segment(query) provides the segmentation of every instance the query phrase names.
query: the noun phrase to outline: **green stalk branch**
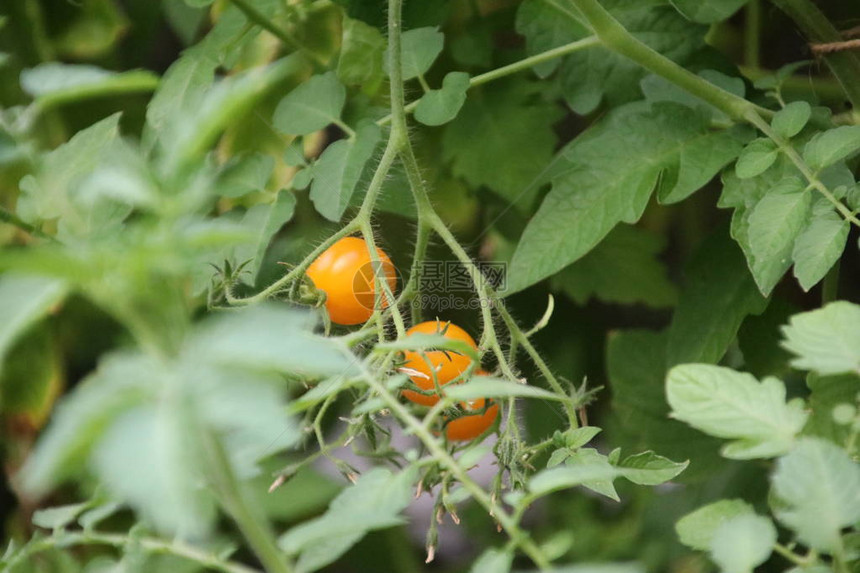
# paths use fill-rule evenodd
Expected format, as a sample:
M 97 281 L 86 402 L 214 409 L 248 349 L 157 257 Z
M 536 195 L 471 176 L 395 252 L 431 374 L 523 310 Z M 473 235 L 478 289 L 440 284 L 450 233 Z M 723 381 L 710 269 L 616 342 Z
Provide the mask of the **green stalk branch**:
M 217 437 L 210 434 L 203 436 L 206 444 L 207 460 L 209 464 L 215 493 L 227 512 L 233 519 L 268 573 L 292 573 L 294 569 L 284 553 L 277 546 L 273 532 L 265 518 L 256 511 L 247 498 L 241 484 L 235 474 L 231 463 Z
M 731 118 L 742 121 L 746 119 L 747 112 L 754 111 L 766 117 L 772 115 L 771 111 L 764 109 L 705 80 L 682 67 L 651 48 L 633 36 L 607 11 L 603 8 L 597 0 L 570 0 L 579 10 L 602 44 L 609 49 L 627 57 L 652 72 L 668 80 L 727 114 Z
M 761 65 L 761 37 L 762 15 L 762 8 L 760 0 L 751 0 L 747 5 L 745 9 L 744 57 L 744 65 L 754 68 L 759 68 Z
M 278 293 L 294 281 L 300 278 L 315 259 L 338 240 L 355 232 L 359 229 L 358 223 L 353 220 L 333 234 L 314 249 L 304 260 L 285 275 L 257 294 L 244 298 L 236 298 L 232 293 L 231 287 L 226 289 L 225 294 L 228 304 L 236 306 L 245 306 L 262 302 Z
M 523 346 L 527 353 L 543 376 L 548 382 L 555 392 L 566 397 L 568 394 L 549 368 L 539 353 L 534 347 L 531 342 L 504 306 L 500 305 L 497 309 L 510 330 L 512 339 Z M 571 428 L 579 427 L 575 408 L 569 401 L 565 401 L 564 405 Z
M 597 46 L 601 43 L 594 35 L 551 49 L 471 78 L 469 84 L 469 89 L 527 70 L 541 63 L 562 57 L 591 47 Z M 418 99 L 404 106 L 405 113 L 412 113 L 418 105 Z M 388 115 L 377 121 L 377 125 L 384 125 L 392 122 L 392 115 Z
M 844 39 L 839 32 L 811 0 L 773 0 L 774 4 L 788 15 L 798 26 L 811 43 L 825 43 L 838 42 Z M 854 109 L 860 109 L 860 54 L 849 50 L 838 52 L 832 52 L 823 57 L 842 86 L 845 93 L 852 102 Z
M 600 45 L 600 40 L 595 36 L 588 37 L 545 51 L 510 64 L 481 74 L 470 79 L 470 88 L 479 86 L 516 73 L 527 70 L 539 64 L 555 59 L 592 47 Z M 414 103 L 409 105 L 418 105 Z
M 423 212 L 430 226 L 439 236 L 466 269 L 478 295 L 482 314 L 483 329 L 479 347 L 492 351 L 504 375 L 513 380 L 519 379 L 509 366 L 499 343 L 492 316 L 493 307 L 499 304 L 498 297 L 492 296 L 492 291 L 481 272 L 438 215 L 429 200 L 411 144 L 407 141 L 401 157 L 405 166 L 408 180 L 416 201 L 416 206 L 419 212 Z M 401 121 L 405 124 L 405 114 L 401 113 L 399 119 L 395 118 L 395 125 Z
M 196 563 L 210 570 L 225 573 L 260 573 L 259 570 L 235 562 L 224 560 L 215 555 L 178 541 L 169 542 L 150 537 L 137 538 L 124 535 L 84 531 L 82 532 L 65 532 L 33 541 L 22 547 L 6 564 L 10 571 L 18 564 L 28 560 L 37 554 L 55 548 L 66 548 L 74 546 L 102 545 L 122 549 L 131 544 L 142 548 L 146 553 L 176 556 Z

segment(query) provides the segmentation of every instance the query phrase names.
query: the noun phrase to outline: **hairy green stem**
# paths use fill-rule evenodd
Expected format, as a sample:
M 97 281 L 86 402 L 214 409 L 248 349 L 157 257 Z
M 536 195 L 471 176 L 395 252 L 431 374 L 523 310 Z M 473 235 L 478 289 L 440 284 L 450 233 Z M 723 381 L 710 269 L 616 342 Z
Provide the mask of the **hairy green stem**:
M 493 306 L 500 304 L 497 297 L 490 296 L 492 292 L 485 278 L 472 260 L 436 212 L 429 200 L 411 144 L 407 140 L 401 155 L 415 200 L 418 211 L 422 212 L 432 230 L 436 232 L 468 272 L 479 298 L 483 325 L 480 347 L 491 351 L 495 356 L 503 373 L 512 380 L 517 380 L 517 377 L 509 366 L 499 343 L 492 317 Z M 405 127 L 405 113 L 395 114 L 395 126 L 402 122 Z
M 29 559 L 36 554 L 55 548 L 65 548 L 74 546 L 101 545 L 122 549 L 129 545 L 140 546 L 146 553 L 176 556 L 196 563 L 203 567 L 224 573 L 260 573 L 258 570 L 238 563 L 221 559 L 216 555 L 177 541 L 170 542 L 150 537 L 132 537 L 125 535 L 83 531 L 84 532 L 64 532 L 32 541 L 20 549 L 6 564 L 9 570 L 14 569 L 15 565 Z
M 405 327 L 402 315 L 388 284 L 386 279 L 387 275 L 382 265 L 375 243 L 375 239 L 372 226 L 369 220 L 365 219 L 361 223 L 360 229 L 370 254 L 373 279 L 374 283 L 374 301 L 375 313 L 380 313 L 379 309 L 383 308 L 382 302 L 387 301 L 390 303 L 391 315 L 393 319 L 398 336 L 405 337 Z
M 548 382 L 555 392 L 566 397 L 568 393 L 552 372 L 546 363 L 534 347 L 529 339 L 518 326 L 513 318 L 504 306 L 499 306 L 498 311 L 507 325 L 511 333 L 512 338 L 522 345 L 526 352 L 538 368 L 542 375 Z M 573 405 L 570 401 L 565 401 L 564 405 L 570 426 L 574 428 L 578 427 L 578 422 L 575 409 Z
M 294 281 L 301 277 L 315 259 L 338 240 L 355 232 L 360 228 L 355 220 L 347 224 L 325 240 L 313 250 L 304 260 L 285 275 L 257 294 L 244 298 L 236 298 L 229 287 L 225 293 L 228 303 L 235 306 L 257 304 L 276 294 Z
M 541 63 L 562 57 L 578 51 L 599 45 L 600 41 L 593 35 L 585 38 L 551 49 L 471 78 L 469 84 L 470 89 L 529 69 Z M 405 113 L 412 113 L 418 105 L 418 99 L 404 106 Z M 392 121 L 392 115 L 387 115 L 376 122 L 380 125 L 384 125 Z
M 811 0 L 773 0 L 773 3 L 791 17 L 811 43 L 820 43 L 839 42 L 843 39 L 839 32 L 827 18 Z M 855 109 L 860 109 L 860 53 L 849 50 L 826 54 L 824 58 L 830 68 L 843 87 L 845 93 L 851 101 Z
M 264 517 L 252 506 L 235 474 L 231 463 L 217 437 L 210 434 L 203 435 L 206 444 L 207 460 L 210 466 L 210 473 L 216 494 L 227 512 L 233 519 L 268 573 L 292 573 L 293 568 L 286 556 L 277 546 L 273 532 Z
M 419 213 L 416 235 L 416 240 L 409 278 L 401 293 L 398 303 L 405 302 L 410 304 L 411 319 L 413 324 L 421 323 L 423 314 L 420 304 L 414 304 L 414 295 L 418 292 L 418 288 L 421 274 L 421 266 L 425 258 L 430 236 L 432 230 L 427 223 L 423 214 Z

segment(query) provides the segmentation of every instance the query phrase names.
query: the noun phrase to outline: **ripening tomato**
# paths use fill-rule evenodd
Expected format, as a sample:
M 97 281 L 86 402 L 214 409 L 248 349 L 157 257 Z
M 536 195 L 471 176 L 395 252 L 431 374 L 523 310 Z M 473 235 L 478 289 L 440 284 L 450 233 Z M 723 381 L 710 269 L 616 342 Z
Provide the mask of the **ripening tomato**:
M 316 258 L 307 270 L 306 274 L 312 281 L 316 288 L 326 293 L 325 305 L 332 322 L 343 325 L 353 325 L 365 322 L 372 315 L 376 302 L 375 275 L 370 253 L 364 240 L 357 237 L 346 237 L 337 241 Z M 389 258 L 382 250 L 377 249 L 379 261 L 390 289 L 394 292 L 397 280 L 394 267 Z M 387 306 L 387 301 L 383 300 L 383 306 Z
M 447 384 L 459 376 L 468 369 L 472 362 L 470 357 L 456 352 L 444 350 L 425 351 L 426 359 L 419 352 L 411 351 L 404 352 L 405 362 L 403 366 L 415 372 L 408 375 L 414 384 L 423 390 L 434 390 L 433 371 L 440 386 Z M 407 335 L 416 333 L 429 334 L 441 334 L 448 338 L 464 341 L 473 348 L 477 349 L 477 345 L 470 335 L 460 327 L 449 322 L 441 322 L 437 320 L 423 322 L 414 326 L 407 331 Z M 439 397 L 435 395 L 424 395 L 405 389 L 402 393 L 409 401 L 424 405 L 431 406 L 438 402 Z
M 498 405 L 491 402 L 485 409 L 486 399 L 478 398 L 465 402 L 461 402 L 460 405 L 464 411 L 463 415 L 450 420 L 445 427 L 445 432 L 448 440 L 455 441 L 466 441 L 475 439 L 488 430 L 494 423 L 498 415 Z M 481 376 L 487 373 L 481 372 Z

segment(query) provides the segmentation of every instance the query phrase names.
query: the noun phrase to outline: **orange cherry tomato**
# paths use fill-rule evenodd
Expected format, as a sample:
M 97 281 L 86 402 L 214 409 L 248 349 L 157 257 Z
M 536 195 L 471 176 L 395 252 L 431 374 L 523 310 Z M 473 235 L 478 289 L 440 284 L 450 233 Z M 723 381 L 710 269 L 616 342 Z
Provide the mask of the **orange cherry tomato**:
M 469 441 L 478 437 L 488 430 L 494 423 L 498 415 L 498 405 L 492 402 L 484 411 L 486 399 L 482 398 L 459 403 L 465 412 L 462 416 L 452 419 L 444 426 L 447 439 L 453 441 Z
M 419 352 L 411 351 L 404 351 L 405 364 L 402 366 L 416 372 L 408 375 L 413 383 L 423 390 L 434 390 L 433 371 L 440 386 L 447 384 L 459 376 L 468 369 L 472 362 L 470 357 L 453 351 L 433 350 L 424 353 L 426 358 Z M 464 341 L 476 350 L 477 345 L 470 335 L 461 328 L 449 322 L 427 321 L 414 326 L 407 331 L 407 335 L 416 333 L 431 334 L 442 334 L 447 338 Z M 436 395 L 424 395 L 408 390 L 402 390 L 403 396 L 413 402 L 428 406 L 434 405 L 440 398 Z
M 325 305 L 332 322 L 343 325 L 353 325 L 365 322 L 372 315 L 376 301 L 374 270 L 369 249 L 363 239 L 356 237 L 346 237 L 339 240 L 317 257 L 305 272 L 317 289 L 326 293 Z M 381 250 L 377 248 L 377 254 L 388 284 L 393 294 L 397 283 L 395 269 L 388 256 Z M 383 306 L 387 306 L 387 300 L 382 300 Z

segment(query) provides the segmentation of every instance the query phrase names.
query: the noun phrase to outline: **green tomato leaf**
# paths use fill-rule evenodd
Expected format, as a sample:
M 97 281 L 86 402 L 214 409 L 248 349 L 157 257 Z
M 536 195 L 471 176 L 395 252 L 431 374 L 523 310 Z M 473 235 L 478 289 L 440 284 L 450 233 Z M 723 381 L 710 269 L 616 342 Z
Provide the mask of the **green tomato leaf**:
M 783 503 L 775 509 L 776 518 L 796 533 L 801 541 L 814 549 L 829 553 L 841 547 L 841 530 L 856 523 L 860 518 L 860 466 L 842 449 L 829 442 L 813 438 L 806 438 L 801 440 L 793 451 L 777 461 L 776 470 L 772 476 L 773 493 Z
M 313 77 L 301 84 L 284 97 L 275 110 L 273 121 L 275 128 L 284 133 L 294 135 L 305 135 L 322 129 L 332 123 L 339 121 L 346 99 L 346 91 L 334 72 L 330 72 Z
M 38 105 L 47 108 L 69 101 L 76 101 L 98 96 L 102 94 L 146 92 L 155 90 L 159 78 L 151 72 L 142 70 L 133 70 L 120 73 L 109 71 L 95 66 L 78 64 L 65 64 L 57 62 L 46 62 L 21 72 L 21 86 L 24 91 L 35 98 Z
M 735 172 L 740 179 L 748 179 L 756 176 L 762 173 L 771 167 L 774 163 L 779 155 L 779 151 L 774 143 L 768 139 L 757 139 L 745 147 L 741 153 L 735 166 Z
M 355 138 L 336 141 L 327 147 L 313 167 L 314 178 L 311 184 L 310 197 L 319 213 L 331 221 L 339 221 L 348 206 L 364 171 L 382 137 L 380 128 L 374 122 L 366 122 L 357 129 Z
M 687 142 L 685 146 L 680 150 L 680 165 L 675 185 L 671 187 L 667 186 L 658 187 L 657 199 L 662 204 L 673 204 L 684 200 L 703 187 L 726 165 L 736 158 L 742 152 L 745 136 L 742 130 L 733 128 L 727 130 L 707 132 L 698 137 Z
M 697 550 L 706 551 L 710 548 L 715 533 L 723 524 L 741 515 L 754 515 L 754 509 L 746 502 L 739 499 L 727 499 L 718 501 L 702 507 L 684 516 L 676 522 L 675 529 L 681 542 L 685 545 Z
M 666 358 L 669 365 L 692 362 L 715 363 L 720 361 L 735 338 L 744 320 L 748 315 L 761 313 L 768 303 L 758 290 L 748 270 L 742 253 L 724 232 L 718 232 L 707 239 L 694 255 L 685 272 L 686 280 L 670 325 Z
M 656 308 L 670 307 L 676 302 L 677 290 L 674 284 L 669 280 L 665 266 L 658 258 L 665 246 L 665 241 L 659 236 L 629 225 L 618 225 L 589 253 L 554 276 L 551 282 L 554 289 L 562 291 L 582 306 L 592 297 L 611 303 L 631 304 L 640 303 Z
M 255 285 L 269 245 L 272 239 L 283 226 L 292 219 L 296 204 L 296 199 L 294 194 L 283 189 L 272 204 L 259 204 L 252 207 L 246 212 L 240 224 L 242 228 L 248 230 L 248 236 L 252 239 L 242 244 L 235 245 L 229 252 L 228 257 L 232 257 L 235 262 L 240 263 L 250 261 L 246 267 L 249 284 Z M 223 262 L 225 256 L 220 256 L 213 261 L 217 264 Z
M 353 486 L 344 489 L 331 503 L 327 511 L 322 515 L 292 528 L 279 539 L 279 545 L 287 553 L 298 557 L 296 567 L 300 571 L 315 571 L 336 560 L 370 531 L 391 527 L 403 523 L 400 513 L 411 503 L 413 496 L 412 485 L 416 476 L 414 471 L 408 470 L 395 474 L 384 468 L 375 468 L 363 474 Z
M 513 557 L 512 552 L 496 548 L 488 548 L 474 561 L 469 573 L 510 573 Z
M 712 24 L 726 20 L 746 4 L 750 0 L 670 0 L 672 5 L 682 14 L 686 17 L 695 22 L 703 24 Z
M 548 460 L 545 468 L 552 468 L 561 465 L 566 459 L 572 455 L 572 450 L 568 448 L 561 448 L 553 451 Z
M 39 498 L 67 479 L 78 474 L 85 466 L 95 445 L 119 414 L 149 398 L 157 390 L 151 381 L 162 369 L 151 360 L 137 355 L 116 353 L 103 359 L 98 370 L 86 378 L 56 408 L 49 425 L 21 470 L 20 476 L 23 489 L 32 497 Z
M 548 181 L 552 181 L 552 188 L 526 227 L 510 265 L 507 293 L 516 292 L 553 274 L 585 255 L 620 222 L 633 223 L 639 219 L 654 189 L 664 196 L 687 195 L 714 175 L 720 166 L 711 166 L 713 172 L 706 178 L 681 179 L 678 175 L 688 168 L 701 169 L 694 158 L 684 154 L 684 150 L 691 142 L 711 134 L 699 114 L 676 103 L 663 102 L 654 104 L 636 103 L 615 110 L 560 151 L 557 157 L 532 185 L 534 189 Z
M 851 224 L 837 213 L 829 202 L 820 201 L 813 205 L 812 216 L 803 230 L 797 238 L 791 255 L 794 262 L 794 274 L 803 289 L 807 292 L 820 281 L 840 258 L 845 248 Z
M 610 464 L 605 457 L 599 457 L 591 456 L 590 460 L 580 459 L 576 464 L 560 466 L 540 471 L 530 478 L 528 489 L 532 497 L 540 497 L 556 491 L 589 484 L 610 482 L 619 475 L 619 470 Z
M 70 188 L 93 171 L 98 164 L 103 153 L 117 141 L 119 136 L 119 114 L 115 114 L 85 129 L 78 132 L 67 142 L 42 156 L 35 174 L 25 176 L 20 183 L 21 196 L 18 201 L 17 210 L 22 219 L 29 222 L 49 220 L 57 218 L 83 219 L 87 213 L 80 213 L 80 206 L 73 203 L 70 194 Z
M 585 37 L 588 33 L 586 29 L 579 21 L 575 11 L 571 8 L 553 0 L 526 0 L 520 6 L 517 12 L 515 28 L 517 32 L 526 38 L 527 54 L 534 55 L 567 44 Z M 533 69 L 539 78 L 545 78 L 558 68 L 560 60 L 555 58 L 534 66 Z
M 568 398 L 540 388 L 489 377 L 476 376 L 466 384 L 453 385 L 446 387 L 445 395 L 455 400 L 472 400 L 484 397 L 494 398 L 517 397 L 532 398 L 544 400 L 564 401 Z
M 402 72 L 404 81 L 412 79 L 422 75 L 429 70 L 433 63 L 442 51 L 444 44 L 444 34 L 435 27 L 424 27 L 405 31 L 402 35 Z M 390 65 L 386 51 L 385 67 L 387 72 Z
M 276 372 L 293 375 L 323 376 L 353 372 L 354 366 L 333 340 L 309 332 L 315 321 L 311 314 L 289 309 L 263 305 L 248 308 L 211 319 L 199 327 L 189 344 L 188 353 L 201 363 L 243 368 L 250 371 L 265 372 Z
M 777 530 L 770 519 L 754 514 L 745 513 L 731 518 L 719 526 L 714 532 L 709 548 L 712 559 L 718 564 L 724 573 L 752 573 L 754 568 L 768 560 L 773 550 L 773 546 L 777 540 Z
M 640 98 L 639 82 L 648 72 L 624 56 L 611 51 L 597 48 L 585 50 L 571 54 L 563 59 L 558 72 L 558 80 L 566 101 L 574 112 L 583 115 L 593 112 L 604 99 L 611 107 Z M 650 2 L 632 2 L 628 0 L 604 0 L 601 4 L 632 34 L 651 48 L 679 64 L 683 65 L 705 46 L 704 39 L 707 27 L 693 25 L 671 7 L 655 5 Z M 575 17 L 560 14 L 557 19 Z M 581 27 L 577 22 L 574 29 Z
M 806 224 L 809 217 L 812 199 L 811 192 L 805 191 L 799 178 L 791 177 L 781 181 L 758 202 L 749 214 L 747 236 L 750 257 L 755 262 L 749 266 L 759 288 L 765 296 L 769 295 L 791 264 L 795 242 Z
M 85 502 L 37 510 L 33 515 L 32 520 L 33 524 L 39 527 L 50 529 L 60 529 L 74 522 L 79 515 L 91 506 L 91 502 Z
M 383 62 L 386 49 L 386 40 L 378 29 L 356 19 L 345 17 L 343 23 L 343 33 L 341 51 L 336 70 L 337 76 L 347 86 L 360 85 L 365 92 L 375 92 L 384 78 Z
M 808 142 L 803 151 L 803 159 L 816 171 L 848 158 L 860 150 L 860 126 L 841 126 L 824 132 L 819 133 Z
M 530 209 L 537 191 L 528 186 L 550 160 L 558 139 L 551 126 L 561 115 L 561 110 L 552 105 L 533 101 L 531 97 L 531 85 L 520 82 L 495 87 L 469 98 L 456 118 L 446 126 L 443 136 L 443 159 L 450 164 L 454 175 L 463 178 L 474 187 L 487 186 L 521 211 L 526 212 Z
M 565 460 L 565 465 L 569 467 L 604 467 L 608 473 L 612 465 L 607 457 L 596 450 L 592 448 L 582 448 L 571 453 Z M 600 479 L 591 480 L 583 482 L 582 486 L 615 501 L 621 501 L 613 484 L 614 476 Z
M 681 462 L 675 462 L 651 451 L 647 451 L 625 458 L 618 466 L 623 477 L 636 484 L 650 486 L 659 485 L 675 478 L 689 465 L 689 461 Z
M 417 121 L 429 126 L 438 126 L 449 122 L 455 118 L 466 100 L 466 93 L 470 86 L 468 74 L 463 72 L 451 72 L 444 77 L 442 88 L 435 90 L 431 90 L 421 97 L 415 110 L 414 115 Z
M 565 446 L 570 449 L 577 449 L 591 441 L 596 435 L 602 431 L 601 428 L 589 426 L 584 426 L 573 429 L 567 431 L 563 434 Z
M 85 531 L 91 531 L 101 522 L 123 509 L 122 505 L 118 502 L 104 501 L 81 514 L 77 521 Z
M 691 94 L 675 84 L 664 78 L 655 74 L 650 74 L 641 80 L 640 86 L 646 99 L 653 102 L 662 101 L 670 101 L 678 103 L 699 111 L 711 119 L 722 123 L 731 121 L 726 114 L 707 102 Z M 728 92 L 741 97 L 745 97 L 746 89 L 743 79 L 739 77 L 729 76 L 715 70 L 706 69 L 701 71 L 697 75 L 712 84 Z M 731 130 L 727 133 L 734 133 L 739 141 L 745 142 L 754 138 L 755 131 L 745 126 L 736 126 L 735 130 Z
M 860 306 L 846 301 L 835 301 L 818 310 L 798 314 L 792 317 L 789 324 L 783 328 L 784 341 L 783 346 L 796 356 L 792 361 L 792 366 L 799 369 L 814 371 L 823 375 L 839 374 L 851 372 L 860 373 Z
M 194 113 L 200 106 L 214 81 L 216 68 L 224 62 L 226 52 L 241 46 L 240 38 L 244 36 L 252 41 L 255 36 L 254 32 L 249 33 L 246 27 L 247 19 L 236 7 L 230 6 L 222 14 L 213 28 L 202 41 L 186 50 L 167 70 L 147 108 L 146 119 L 143 135 L 144 148 L 150 149 L 159 140 L 169 145 L 169 127 L 179 121 L 183 116 Z
M 134 408 L 118 416 L 95 447 L 93 454 L 93 466 L 106 487 L 114 496 L 127 502 L 160 531 L 185 536 L 204 536 L 211 528 L 215 515 L 214 499 L 198 486 L 201 476 L 199 469 L 203 461 L 200 456 L 201 448 L 188 406 L 181 404 L 176 400 L 166 400 L 157 406 L 147 405 Z
M 309 63 L 298 54 L 291 54 L 268 65 L 253 68 L 221 80 L 208 90 L 204 90 L 204 95 L 198 105 L 190 109 L 182 108 L 182 113 L 161 130 L 161 158 L 163 172 L 175 176 L 184 174 L 203 157 L 226 129 L 251 111 L 257 103 L 275 87 L 282 84 L 288 77 L 301 75 Z
M 793 247 L 791 236 L 801 232 L 806 222 L 803 212 L 804 199 L 796 195 L 798 186 L 802 185 L 797 177 L 797 172 L 787 159 L 781 157 L 773 167 L 757 177 L 745 180 L 738 178 L 731 169 L 723 172 L 723 191 L 717 206 L 734 208 L 731 226 L 731 235 L 743 249 L 749 267 L 761 292 L 767 296 L 790 266 Z M 757 230 L 759 251 L 752 249 L 750 236 L 752 215 L 761 201 L 774 189 L 779 192 L 758 215 L 757 222 L 760 226 Z M 784 208 L 796 217 L 790 221 L 792 227 L 778 228 L 775 221 L 766 220 L 767 212 L 780 211 Z M 778 252 L 772 252 L 768 247 L 778 248 Z
M 784 108 L 776 113 L 773 118 L 771 124 L 775 132 L 785 138 L 790 138 L 800 133 L 811 117 L 812 113 L 812 108 L 806 101 L 796 101 L 790 103 Z
M 786 388 L 782 382 L 774 378 L 766 378 L 760 383 L 751 375 L 722 367 L 703 364 L 686 364 L 675 367 L 669 371 L 666 382 L 666 395 L 674 417 L 712 436 L 735 440 L 722 448 L 722 455 L 730 459 L 750 459 L 775 457 L 788 451 L 794 446 L 796 436 L 802 429 L 808 417 L 801 400 L 786 401 Z
M 238 198 L 250 193 L 264 191 L 274 169 L 275 161 L 272 156 L 259 153 L 255 153 L 244 157 L 234 158 L 224 167 L 215 184 L 215 190 L 218 195 L 229 198 Z

